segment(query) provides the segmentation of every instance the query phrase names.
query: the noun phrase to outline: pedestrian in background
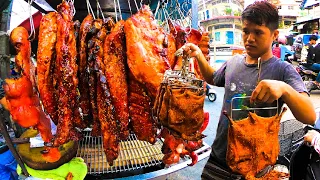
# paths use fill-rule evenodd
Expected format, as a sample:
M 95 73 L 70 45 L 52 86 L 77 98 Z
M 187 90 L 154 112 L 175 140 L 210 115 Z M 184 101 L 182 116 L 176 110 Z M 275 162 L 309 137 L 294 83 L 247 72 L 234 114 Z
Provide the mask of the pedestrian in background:
M 281 61 L 285 61 L 287 57 L 285 56 L 293 55 L 294 53 L 294 52 L 289 50 L 285 45 L 286 45 L 286 38 L 285 36 L 281 36 L 279 37 L 278 38 L 278 42 L 280 45 L 279 44 L 280 50 L 280 57 Z
M 280 49 L 279 44 L 277 41 L 274 45 L 273 49 L 272 50 L 273 55 L 277 57 L 277 58 L 281 58 L 281 47 Z
M 302 62 L 306 62 L 311 66 L 313 63 L 313 57 L 314 59 L 313 54 L 314 56 L 313 48 L 315 47 L 313 47 L 316 43 L 317 39 L 318 41 L 318 36 L 314 35 L 311 35 L 309 38 L 309 42 L 304 46 L 303 47 L 301 51 L 301 60 Z

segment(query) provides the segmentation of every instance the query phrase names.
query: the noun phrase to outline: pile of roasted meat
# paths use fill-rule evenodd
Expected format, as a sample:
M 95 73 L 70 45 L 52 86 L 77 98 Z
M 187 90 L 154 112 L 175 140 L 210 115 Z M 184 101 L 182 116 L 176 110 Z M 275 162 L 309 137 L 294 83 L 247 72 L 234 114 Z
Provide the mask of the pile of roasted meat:
M 69 141 L 81 138 L 81 129 L 92 126 L 92 136 L 102 136 L 105 154 L 110 165 L 118 157 L 120 140 L 126 140 L 130 131 L 136 134 L 139 140 L 147 141 L 152 144 L 156 142 L 158 125 L 152 114 L 154 104 L 166 71 L 181 68 L 182 59 L 174 56 L 175 51 L 185 43 L 190 42 L 201 45 L 201 49 L 208 55 L 208 34 L 202 33 L 194 29 L 185 29 L 171 22 L 171 33 L 167 32 L 157 24 L 149 7 L 144 5 L 138 12 L 125 21 L 114 22 L 112 18 L 96 19 L 90 14 L 81 22 L 73 20 L 73 5 L 64 0 L 57 8 L 57 12 L 52 12 L 45 15 L 41 21 L 38 39 L 37 66 L 36 72 L 37 80 L 30 73 L 30 43 L 27 39 L 29 33 L 20 34 L 15 32 L 22 30 L 26 31 L 21 27 L 16 28 L 11 34 L 12 42 L 20 52 L 16 58 L 17 65 L 23 72 L 23 76 L 17 80 L 8 80 L 8 87 L 12 81 L 12 88 L 6 88 L 6 95 L 12 107 L 10 111 L 14 118 L 21 126 L 28 127 L 33 126 L 39 129 L 48 146 L 57 147 Z M 172 102 L 168 111 L 168 120 L 161 118 L 161 123 L 171 122 L 164 125 L 168 136 L 174 133 L 177 142 L 182 140 L 187 150 L 189 144 L 196 142 L 188 151 L 192 152 L 200 146 L 202 142 L 199 130 L 204 121 L 203 112 L 203 91 L 192 90 L 188 89 L 176 90 L 169 88 L 174 99 L 164 99 L 165 102 Z M 39 105 L 39 100 L 37 90 L 45 112 L 57 126 L 56 136 L 49 135 L 45 137 L 39 122 L 31 122 L 31 119 L 44 118 L 46 117 Z M 195 67 L 197 77 L 200 77 L 199 68 Z M 27 106 L 32 109 L 20 111 Z M 172 153 L 171 151 L 165 149 L 164 153 Z M 24 42 L 16 42 L 22 38 Z M 169 141 L 166 137 L 165 145 Z M 50 131 L 50 126 L 45 130 Z M 19 89 L 16 93 L 17 86 Z
M 227 162 L 229 166 L 233 171 L 242 175 L 248 180 L 261 179 L 265 179 L 272 180 L 276 179 L 287 178 L 288 174 L 280 172 L 274 170 L 266 171 L 267 169 L 275 164 L 280 151 L 280 147 L 278 137 L 279 130 L 280 126 L 280 122 L 282 115 L 286 110 L 284 109 L 280 115 L 276 115 L 271 117 L 261 117 L 254 113 L 249 112 L 249 116 L 244 119 L 235 121 L 228 117 L 230 123 L 228 133 Z M 260 174 L 261 178 L 256 176 Z M 226 117 L 228 115 L 225 113 Z M 265 173 L 261 174 L 263 172 L 265 171 Z

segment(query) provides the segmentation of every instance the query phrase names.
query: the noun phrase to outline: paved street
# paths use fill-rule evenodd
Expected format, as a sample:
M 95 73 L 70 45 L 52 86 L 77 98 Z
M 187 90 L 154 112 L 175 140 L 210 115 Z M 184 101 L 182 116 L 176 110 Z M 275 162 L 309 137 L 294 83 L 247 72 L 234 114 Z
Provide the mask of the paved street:
M 208 126 L 204 133 L 208 137 L 204 138 L 204 140 L 207 144 L 211 145 L 212 144 L 215 137 L 215 133 L 222 106 L 224 92 L 224 88 L 214 87 L 217 92 L 217 100 L 214 102 L 210 102 L 207 98 L 205 101 L 205 110 L 209 112 L 210 114 L 210 121 Z M 204 166 L 208 158 L 205 159 L 199 162 L 194 166 L 192 167 L 188 167 L 174 173 L 170 174 L 166 176 L 166 179 L 173 180 L 196 180 L 201 179 L 200 177 Z M 320 91 L 312 91 L 310 95 L 315 108 L 320 108 Z M 288 120 L 294 118 L 289 109 L 284 115 L 282 119 L 282 121 Z

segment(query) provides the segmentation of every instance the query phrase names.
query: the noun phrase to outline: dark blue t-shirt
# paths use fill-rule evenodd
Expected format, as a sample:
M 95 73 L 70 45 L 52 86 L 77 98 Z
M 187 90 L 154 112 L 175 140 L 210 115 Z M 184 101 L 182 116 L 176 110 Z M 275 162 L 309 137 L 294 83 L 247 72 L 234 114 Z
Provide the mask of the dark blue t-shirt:
M 222 111 L 226 110 L 229 116 L 231 113 L 231 99 L 234 97 L 238 97 L 251 96 L 251 95 L 257 84 L 258 80 L 258 71 L 257 64 L 246 64 L 244 55 L 236 55 L 222 65 L 222 67 L 214 73 L 213 77 L 215 86 L 225 87 L 225 92 Z M 261 71 L 260 80 L 266 79 L 277 80 L 285 82 L 298 92 L 307 92 L 307 91 L 301 77 L 296 71 L 292 65 L 273 56 L 273 57 L 266 61 L 261 62 Z M 227 168 L 226 159 L 228 124 L 228 119 L 221 112 L 215 140 L 212 146 L 212 151 L 211 156 Z M 261 110 L 256 112 L 259 116 L 269 117 L 274 115 L 278 112 L 280 112 L 283 102 L 280 97 L 278 104 L 279 110 Z M 249 106 L 249 98 L 247 99 L 237 99 L 232 102 L 233 109 L 237 109 L 245 106 Z M 232 111 L 232 119 L 237 120 L 242 119 L 247 117 L 248 113 L 247 111 Z M 254 107 L 260 106 L 261 107 L 276 107 L 278 103 L 274 102 L 273 104 L 258 104 Z

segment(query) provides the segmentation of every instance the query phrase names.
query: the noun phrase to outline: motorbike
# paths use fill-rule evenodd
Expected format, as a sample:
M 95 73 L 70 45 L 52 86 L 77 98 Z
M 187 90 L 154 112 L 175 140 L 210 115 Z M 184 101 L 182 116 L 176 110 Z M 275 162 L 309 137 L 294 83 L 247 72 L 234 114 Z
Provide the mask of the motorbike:
M 207 82 L 206 87 L 206 97 L 207 95 L 210 102 L 214 102 L 216 100 L 217 96 L 216 95 L 216 91 L 212 88 L 214 87 L 211 87 Z
M 314 148 L 307 143 L 304 142 L 304 135 L 310 130 L 316 130 L 320 133 L 320 108 L 315 108 L 316 116 L 316 121 L 314 125 L 299 125 L 296 119 L 293 119 L 282 122 L 280 128 L 279 137 L 281 150 L 275 167 L 281 167 L 284 169 L 277 169 L 278 171 L 285 172 L 289 172 L 290 176 L 289 180 L 298 180 L 302 179 L 311 180 L 317 180 L 319 177 L 320 163 L 319 154 L 315 152 Z M 310 174 L 316 175 L 310 178 Z
M 314 84 L 314 80 L 315 81 L 317 76 L 319 72 L 320 71 L 316 71 L 312 70 L 306 66 L 306 63 L 301 63 L 301 61 L 297 67 L 296 66 L 296 71 L 299 73 L 303 80 L 308 92 L 310 93 L 313 90 L 320 90 L 320 87 Z
M 288 62 L 288 63 L 292 64 L 293 59 L 292 59 L 289 57 L 293 55 L 287 53 L 285 56 L 284 61 Z

